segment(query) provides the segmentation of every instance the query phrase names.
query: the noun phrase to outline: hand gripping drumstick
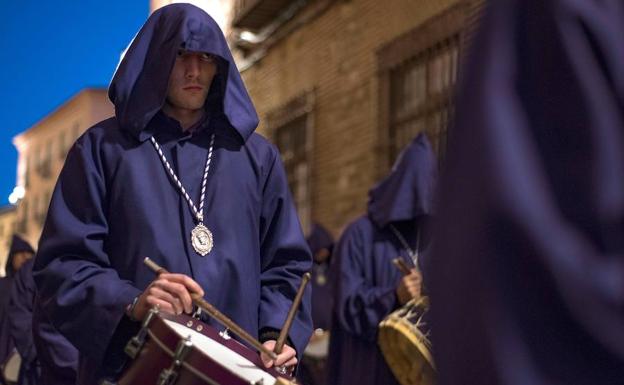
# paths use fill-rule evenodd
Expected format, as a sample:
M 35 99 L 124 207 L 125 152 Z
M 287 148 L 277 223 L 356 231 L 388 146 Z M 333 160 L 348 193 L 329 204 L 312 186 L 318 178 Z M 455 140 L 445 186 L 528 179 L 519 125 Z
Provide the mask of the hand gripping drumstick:
M 393 258 L 392 262 L 404 275 L 408 275 L 411 274 L 411 269 L 402 258 Z
M 293 321 L 296 313 L 300 304 L 306 286 L 311 276 L 309 272 L 306 272 L 303 277 L 295 298 L 294 299 L 284 324 L 281 330 L 278 338 L 274 348 L 274 353 L 278 355 L 281 353 L 286 340 Z
M 273 360 L 277 359 L 276 353 L 272 352 L 233 321 L 223 314 L 212 305 L 206 301 L 197 293 L 192 293 L 190 294 L 194 304 L 203 310 L 246 342 L 250 344 L 260 351 L 266 354 Z M 157 274 L 164 273 L 169 273 L 167 270 L 157 264 L 148 257 L 144 258 L 144 264 Z

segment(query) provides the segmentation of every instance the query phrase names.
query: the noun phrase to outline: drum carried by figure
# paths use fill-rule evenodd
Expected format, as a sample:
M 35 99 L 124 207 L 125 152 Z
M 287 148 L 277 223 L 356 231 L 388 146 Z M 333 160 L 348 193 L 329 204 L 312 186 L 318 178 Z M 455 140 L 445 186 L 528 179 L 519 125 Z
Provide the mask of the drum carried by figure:
M 305 274 L 302 282 L 273 351 L 271 351 L 198 295 L 192 294 L 193 303 L 200 309 L 192 317 L 184 314 L 172 315 L 159 311 L 158 307 L 152 308 L 143 319 L 140 330 L 126 345 L 125 351 L 132 360 L 115 384 L 121 385 L 142 384 L 173 385 L 289 385 L 294 383 L 292 378 L 283 367 L 265 368 L 258 353 L 229 336 L 230 331 L 252 346 L 273 359 L 280 353 L 309 278 L 309 274 Z M 225 330 L 221 332 L 198 319 L 202 310 L 225 326 Z M 144 263 L 157 273 L 162 273 L 167 271 L 146 258 Z
M 419 296 L 412 299 L 400 308 L 394 311 L 381 321 L 379 325 L 378 344 L 387 363 L 397 380 L 403 385 L 431 385 L 435 384 L 436 371 L 432 355 L 432 346 L 430 340 L 430 328 L 428 320 L 429 300 L 428 296 Z M 392 263 L 405 275 L 410 275 L 412 271 L 402 258 L 395 258 Z M 418 265 L 418 257 L 417 252 L 410 249 L 398 233 L 398 237 L 409 251 L 416 269 Z

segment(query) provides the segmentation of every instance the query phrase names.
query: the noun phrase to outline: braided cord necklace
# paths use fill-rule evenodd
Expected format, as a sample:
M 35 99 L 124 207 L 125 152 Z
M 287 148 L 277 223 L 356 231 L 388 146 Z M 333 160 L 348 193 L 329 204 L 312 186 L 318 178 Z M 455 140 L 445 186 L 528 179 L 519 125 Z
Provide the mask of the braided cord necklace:
M 163 153 L 161 147 L 152 135 L 150 139 L 160 158 L 165 168 L 187 202 L 198 224 L 191 230 L 191 243 L 195 251 L 202 256 L 206 255 L 212 250 L 214 243 L 213 234 L 203 223 L 204 218 L 203 213 L 207 178 L 213 153 L 215 134 L 213 133 L 211 137 L 209 149 L 203 175 L 199 209 L 197 208 Z

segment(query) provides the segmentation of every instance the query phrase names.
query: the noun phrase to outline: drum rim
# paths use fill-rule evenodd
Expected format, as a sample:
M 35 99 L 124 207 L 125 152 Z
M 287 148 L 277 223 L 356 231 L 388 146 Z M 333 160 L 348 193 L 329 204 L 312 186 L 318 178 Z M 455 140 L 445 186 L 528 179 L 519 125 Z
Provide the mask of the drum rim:
M 273 368 L 265 368 L 258 353 L 244 345 L 233 337 L 227 340 L 220 336 L 219 333 L 215 327 L 185 314 L 173 315 L 166 313 L 160 313 L 157 319 L 165 325 L 167 324 L 162 320 L 168 320 L 179 324 L 189 328 L 207 337 L 233 351 L 249 361 L 257 367 L 275 378 L 281 377 L 287 380 L 292 380 L 292 377 L 279 373 Z M 214 362 L 221 368 L 231 374 L 238 375 L 219 363 L 199 349 L 193 349 L 198 351 L 202 357 L 206 358 Z M 191 327 L 187 326 L 190 321 L 194 322 Z M 201 330 L 197 330 L 197 324 L 202 326 Z M 174 333 L 179 337 L 175 331 L 171 331 Z

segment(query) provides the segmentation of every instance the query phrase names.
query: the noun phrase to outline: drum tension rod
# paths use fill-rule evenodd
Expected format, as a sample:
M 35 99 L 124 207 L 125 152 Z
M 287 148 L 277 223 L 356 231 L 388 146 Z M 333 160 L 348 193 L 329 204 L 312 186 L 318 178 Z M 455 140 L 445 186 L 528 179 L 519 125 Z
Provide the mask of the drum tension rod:
M 135 359 L 145 343 L 145 339 L 147 335 L 149 325 L 154 316 L 159 312 L 158 307 L 153 307 L 155 308 L 150 309 L 147 315 L 143 321 L 141 327 L 139 331 L 126 345 L 124 349 L 125 353 L 132 359 Z
M 190 335 L 188 337 L 178 342 L 171 366 L 167 369 L 163 369 L 159 376 L 158 385 L 172 385 L 176 382 L 179 372 L 179 370 L 183 363 L 186 356 L 191 349 L 193 345 Z

